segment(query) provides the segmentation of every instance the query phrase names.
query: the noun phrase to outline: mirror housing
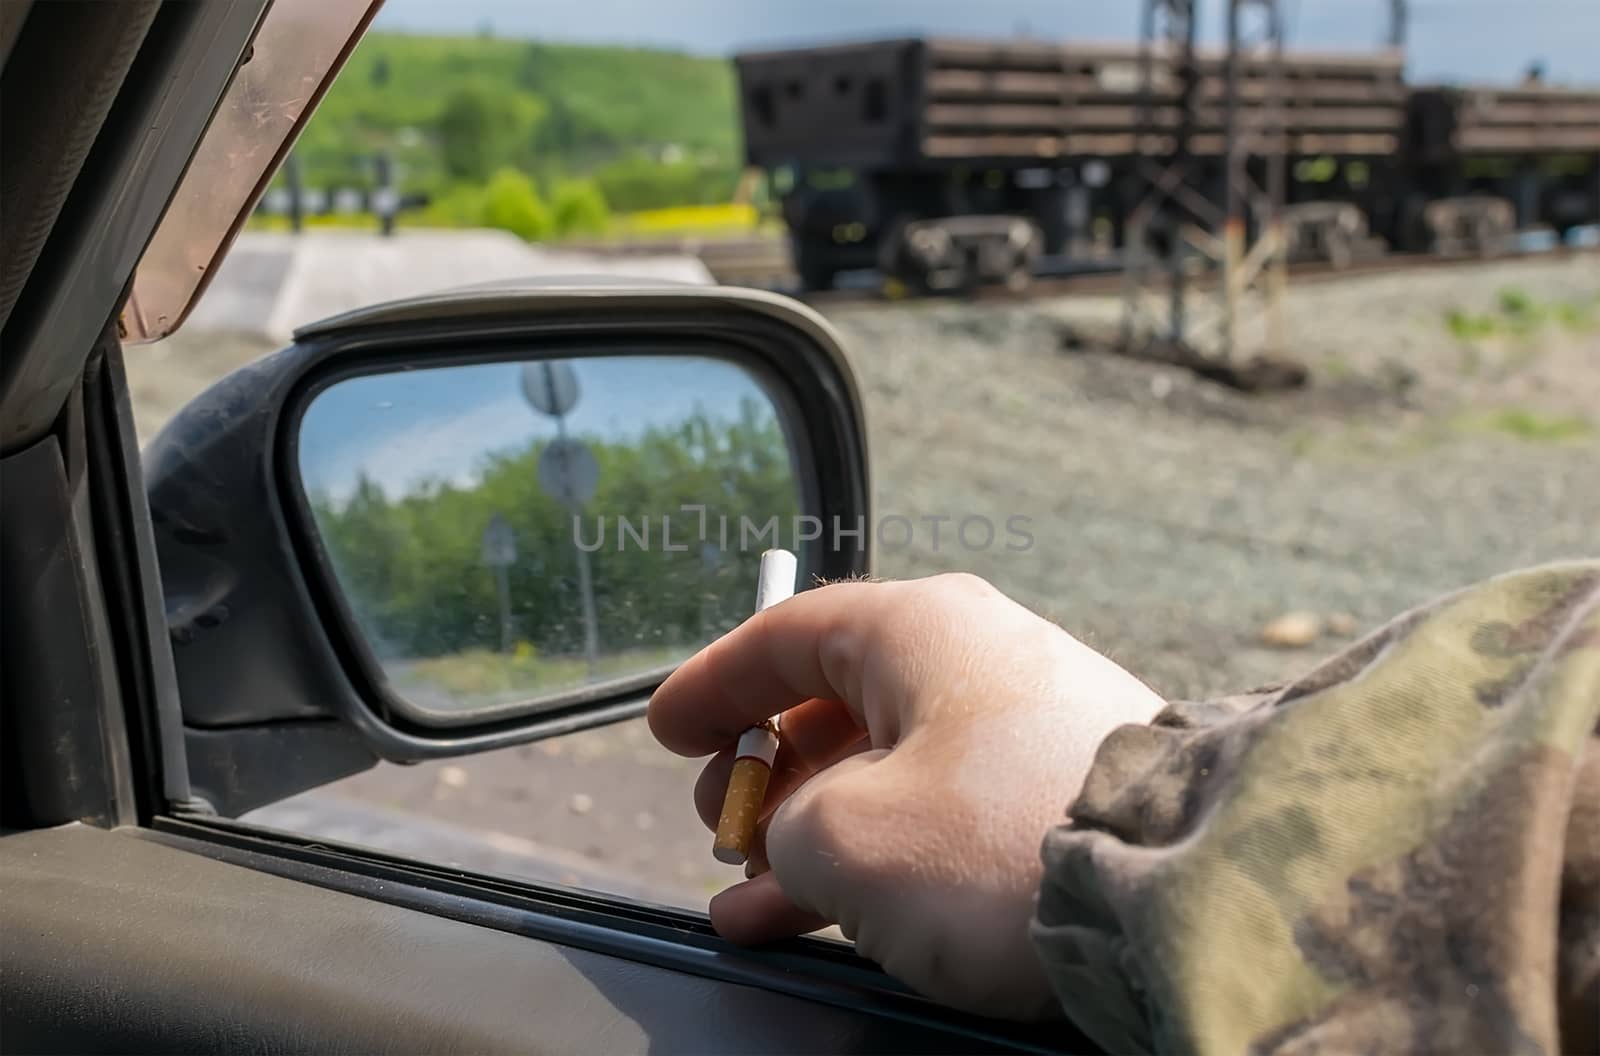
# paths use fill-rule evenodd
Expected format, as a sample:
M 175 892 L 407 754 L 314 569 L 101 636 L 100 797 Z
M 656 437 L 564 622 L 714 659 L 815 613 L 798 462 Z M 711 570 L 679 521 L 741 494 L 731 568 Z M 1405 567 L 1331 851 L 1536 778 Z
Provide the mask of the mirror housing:
M 791 414 L 804 513 L 826 524 L 869 524 L 866 437 L 855 381 L 835 334 L 816 313 L 783 297 L 755 290 L 689 287 L 501 285 L 417 297 L 353 312 L 298 330 L 292 346 L 229 374 L 179 412 L 144 451 L 144 466 L 182 705 L 193 795 L 229 817 L 367 768 L 380 759 L 399 762 L 469 754 L 546 738 L 638 716 L 661 677 L 588 685 L 533 713 L 442 725 L 424 724 L 398 702 L 346 612 L 314 529 L 308 527 L 295 457 L 299 415 L 308 397 L 334 377 L 473 361 L 563 359 L 578 348 L 691 342 L 757 374 Z M 830 538 L 808 550 L 804 573 L 832 579 L 869 570 L 868 531 L 841 548 Z

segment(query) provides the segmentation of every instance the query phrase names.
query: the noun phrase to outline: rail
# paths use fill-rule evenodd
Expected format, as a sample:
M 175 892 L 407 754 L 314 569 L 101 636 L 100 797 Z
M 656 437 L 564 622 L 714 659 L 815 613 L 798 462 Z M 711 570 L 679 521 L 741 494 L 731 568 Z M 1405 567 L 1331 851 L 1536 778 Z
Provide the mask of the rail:
M 797 294 L 798 282 L 785 241 L 780 237 L 674 243 L 651 242 L 649 248 L 611 245 L 612 252 L 682 252 L 698 256 L 719 284 L 750 286 Z M 1444 256 L 1429 254 L 1386 253 L 1353 260 L 1341 267 L 1325 262 L 1302 262 L 1289 267 L 1295 283 L 1322 282 L 1414 269 L 1472 267 L 1504 260 L 1529 258 L 1558 259 L 1587 254 L 1600 256 L 1600 248 L 1563 246 L 1553 248 L 1512 250 L 1489 256 Z M 1111 260 L 1066 274 L 1040 273 L 1024 291 L 1014 292 L 998 286 L 982 286 L 968 296 L 983 300 L 1011 300 L 1064 295 L 1116 295 L 1122 291 L 1123 273 Z M 820 304 L 893 297 L 892 289 L 868 272 L 846 288 L 802 294 L 807 301 Z M 1205 271 L 1192 277 L 1197 288 L 1205 288 L 1218 277 Z

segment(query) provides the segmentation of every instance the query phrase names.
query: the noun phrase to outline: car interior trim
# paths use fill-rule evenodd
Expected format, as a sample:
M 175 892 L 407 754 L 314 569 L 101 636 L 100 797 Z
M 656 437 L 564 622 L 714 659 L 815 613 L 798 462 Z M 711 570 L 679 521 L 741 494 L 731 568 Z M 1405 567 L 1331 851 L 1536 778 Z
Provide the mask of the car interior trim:
M 758 950 L 738 947 L 716 936 L 704 914 L 631 902 L 598 893 L 544 885 L 423 863 L 331 841 L 275 831 L 224 818 L 162 818 L 138 835 L 205 856 L 469 923 L 650 965 L 782 993 L 856 1012 L 955 1034 L 968 1044 L 961 1052 L 985 1047 L 1027 1052 L 1086 1051 L 1092 1046 L 1063 1023 L 1040 1025 L 1007 1024 L 962 1013 L 914 995 L 882 970 L 839 943 L 809 938 L 787 940 Z

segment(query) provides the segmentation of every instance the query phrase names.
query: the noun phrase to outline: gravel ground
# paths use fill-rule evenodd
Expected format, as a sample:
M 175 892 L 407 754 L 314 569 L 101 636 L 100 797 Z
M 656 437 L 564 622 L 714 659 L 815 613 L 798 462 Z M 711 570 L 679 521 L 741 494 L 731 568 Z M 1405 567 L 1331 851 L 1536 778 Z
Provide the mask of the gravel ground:
M 1024 553 L 946 545 L 936 553 L 926 532 L 913 547 L 878 554 L 879 571 L 898 578 L 955 569 L 973 570 L 1115 657 L 1170 696 L 1236 689 L 1291 674 L 1309 658 L 1258 647 L 1262 625 L 1289 610 L 1354 617 L 1359 627 L 1500 570 L 1595 550 L 1600 522 L 1600 330 L 1547 325 L 1525 338 L 1492 338 L 1469 347 L 1450 335 L 1444 321 L 1451 308 L 1489 312 L 1506 289 L 1523 289 L 1539 301 L 1578 302 L 1600 295 L 1600 264 L 1588 259 L 1307 286 L 1291 295 L 1285 322 L 1318 382 L 1303 392 L 1263 397 L 1236 393 L 1179 370 L 1060 346 L 1063 326 L 1092 330 L 1116 319 L 1117 303 L 1104 298 L 1004 305 L 930 304 L 852 309 L 835 314 L 866 388 L 879 515 L 1031 517 L 1036 545 Z M 1587 415 L 1567 443 L 1530 442 L 1498 426 L 1508 408 L 1539 424 Z
M 1433 596 L 1515 566 L 1600 551 L 1600 260 L 1591 257 L 1306 284 L 1291 291 L 1286 320 L 1296 355 L 1315 371 L 1311 388 L 1282 396 L 1246 397 L 1174 369 L 1063 346 L 1063 331 L 1095 332 L 1116 319 L 1117 303 L 1103 297 L 1008 303 L 855 304 L 830 310 L 862 381 L 871 433 L 876 513 L 910 518 L 913 545 L 879 550 L 878 572 L 895 577 L 973 570 L 1116 658 L 1170 697 L 1234 690 L 1296 673 L 1361 629 Z M 262 822 L 418 853 L 419 835 L 446 826 L 488 834 L 485 842 L 433 840 L 438 854 L 471 866 L 599 887 L 694 906 L 737 874 L 714 863 L 688 800 L 697 765 L 656 750 L 639 722 L 500 753 L 409 768 L 387 765 L 258 814 Z M 269 348 L 258 338 L 187 334 L 132 356 L 129 370 L 143 436 L 215 375 Z M 1538 304 L 1587 305 L 1574 318 L 1463 340 L 1445 324 L 1451 310 L 1492 315 L 1508 291 L 1523 291 Z M 1304 612 L 1324 629 L 1297 649 L 1264 646 L 1263 628 L 1289 612 Z M 959 521 L 983 516 L 999 529 L 994 544 L 973 550 L 954 537 Z M 1008 517 L 1027 517 L 1031 548 L 1005 550 Z M 967 542 L 982 542 L 974 521 Z

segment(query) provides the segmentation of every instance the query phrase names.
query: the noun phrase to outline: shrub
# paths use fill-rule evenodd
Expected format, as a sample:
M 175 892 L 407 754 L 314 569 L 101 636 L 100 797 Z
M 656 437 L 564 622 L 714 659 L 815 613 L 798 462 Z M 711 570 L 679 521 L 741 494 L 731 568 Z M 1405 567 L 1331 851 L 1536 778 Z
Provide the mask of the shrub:
M 733 196 L 741 170 L 735 164 L 689 160 L 662 161 L 638 152 L 610 162 L 595 170 L 594 177 L 610 207 L 626 213 L 685 205 L 713 204 L 730 200 Z
M 1499 331 L 1499 325 L 1495 317 L 1470 313 L 1458 308 L 1451 308 L 1446 315 L 1446 327 L 1453 336 L 1462 341 L 1474 341 L 1494 336 Z
M 552 197 L 552 208 L 555 230 L 562 235 L 587 234 L 591 235 L 604 233 L 610 225 L 610 214 L 605 198 L 598 186 L 590 179 L 564 182 L 557 186 Z
M 1498 299 L 1501 312 L 1507 316 L 1516 317 L 1531 317 L 1538 314 L 1537 306 L 1531 297 L 1523 290 L 1513 287 L 1508 287 L 1500 291 Z
M 526 175 L 513 169 L 501 169 L 495 173 L 482 193 L 482 206 L 479 221 L 483 226 L 508 231 L 528 241 L 537 241 L 549 237 L 553 229 L 552 213 L 539 196 L 533 181 Z
M 464 184 L 456 184 L 435 195 L 419 213 L 417 219 L 425 226 L 460 227 L 471 227 L 480 225 L 484 203 L 483 187 Z

